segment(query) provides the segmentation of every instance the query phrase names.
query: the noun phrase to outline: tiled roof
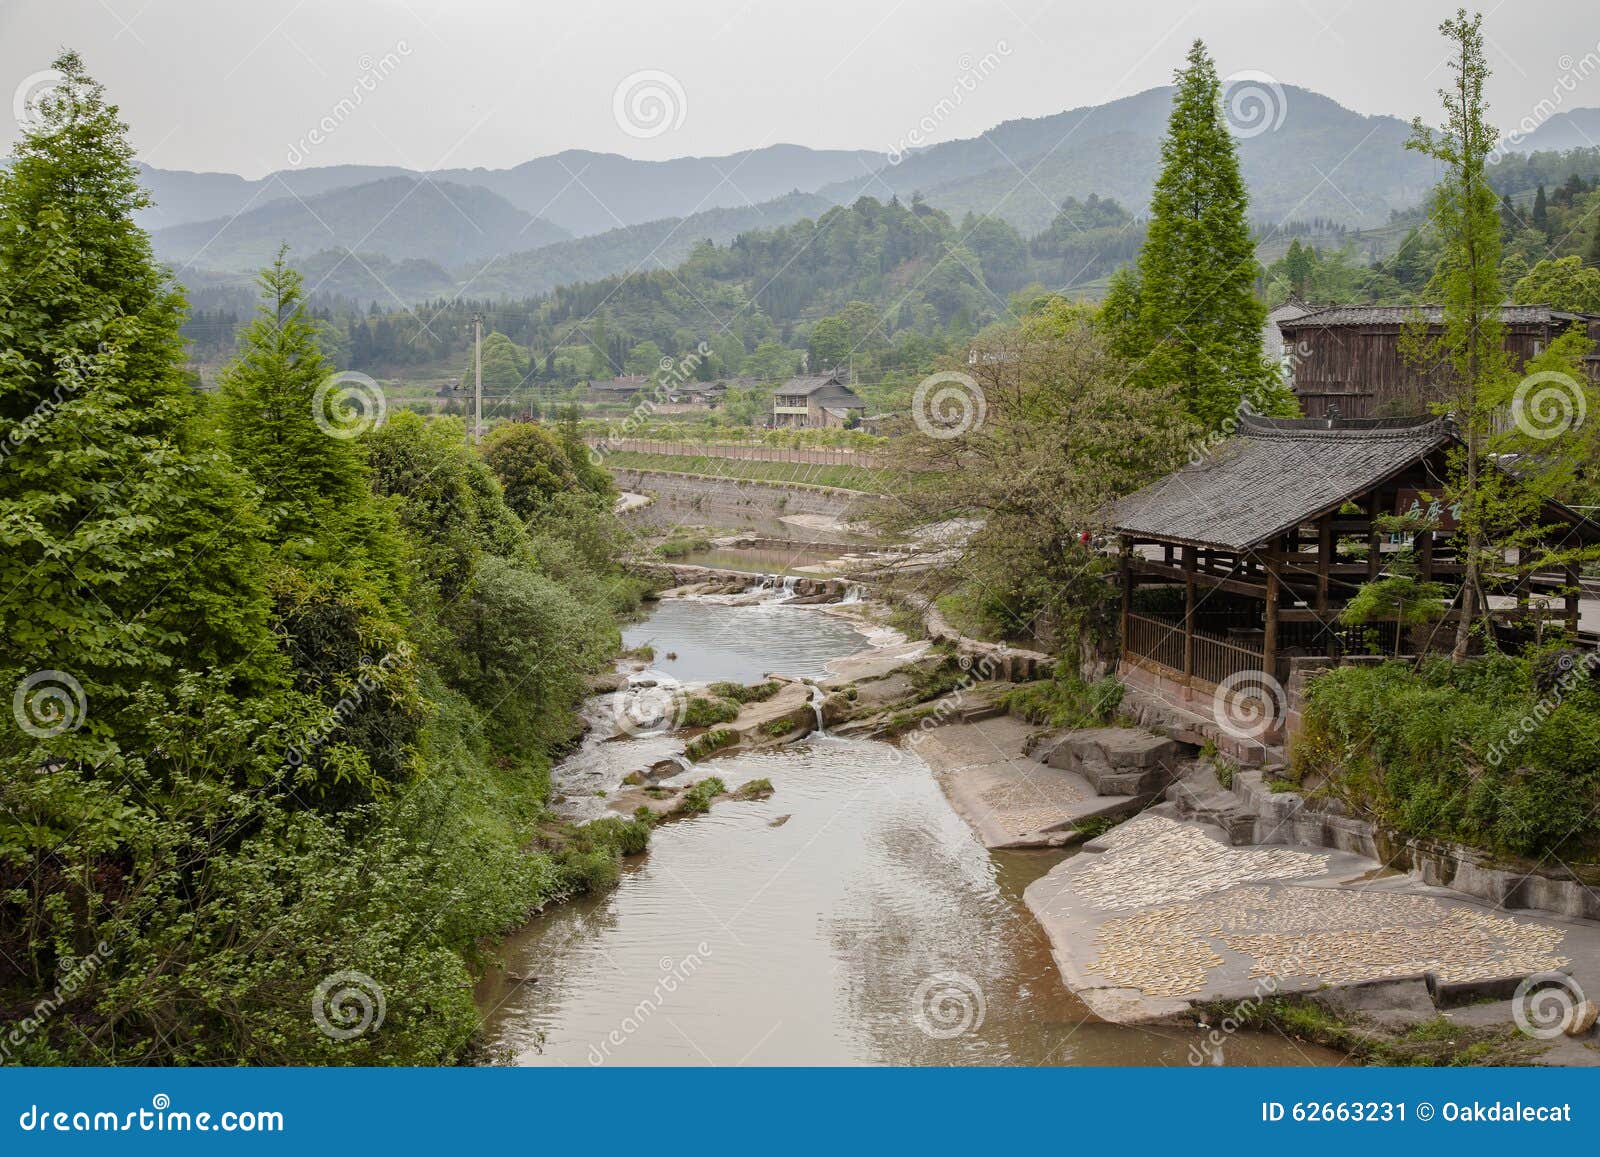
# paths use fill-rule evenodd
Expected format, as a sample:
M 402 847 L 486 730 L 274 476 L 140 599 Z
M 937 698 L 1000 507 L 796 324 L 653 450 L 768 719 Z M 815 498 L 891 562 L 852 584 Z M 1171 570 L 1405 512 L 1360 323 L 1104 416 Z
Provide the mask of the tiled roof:
M 1402 325 L 1422 315 L 1433 325 L 1443 321 L 1443 307 L 1438 305 L 1398 306 L 1364 306 L 1333 306 L 1279 321 L 1280 328 L 1287 329 L 1312 326 L 1321 327 L 1367 325 Z M 1589 315 L 1556 310 L 1546 305 L 1507 305 L 1500 308 L 1501 324 L 1559 324 L 1586 319 Z
M 1452 439 L 1443 420 L 1431 417 L 1395 419 L 1269 419 L 1244 416 L 1237 436 L 1197 463 L 1192 463 L 1109 506 L 1101 517 L 1119 533 L 1215 546 L 1242 552 L 1360 494 Z

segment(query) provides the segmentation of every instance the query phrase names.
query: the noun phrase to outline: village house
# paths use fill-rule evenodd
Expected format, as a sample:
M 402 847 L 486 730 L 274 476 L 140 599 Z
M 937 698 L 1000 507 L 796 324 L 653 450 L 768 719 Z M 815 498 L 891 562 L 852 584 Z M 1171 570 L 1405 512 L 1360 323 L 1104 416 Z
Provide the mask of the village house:
M 847 428 L 858 424 L 867 404 L 847 384 L 848 370 L 842 367 L 827 374 L 795 377 L 775 388 L 772 426 L 777 427 L 806 428 Z
M 1448 451 L 1459 442 L 1444 418 L 1336 419 L 1272 419 L 1244 416 L 1238 433 L 1214 452 L 1110 505 L 1103 518 L 1119 542 L 1120 676 L 1179 704 L 1206 704 L 1233 680 L 1250 673 L 1288 684 L 1297 659 L 1342 660 L 1349 656 L 1409 654 L 1450 649 L 1460 612 L 1453 603 L 1426 627 L 1401 627 L 1396 617 L 1359 624 L 1344 624 L 1340 614 L 1363 584 L 1387 575 L 1402 549 L 1420 581 L 1438 582 L 1453 600 L 1465 569 L 1452 542 L 1453 519 L 1432 501 L 1445 483 Z M 1551 630 L 1579 635 L 1581 578 L 1573 567 L 1519 576 L 1508 572 L 1485 576 L 1495 631 L 1510 648 Z M 1600 525 L 1553 501 L 1541 514 L 1546 545 L 1557 549 L 1600 542 Z M 1404 535 L 1384 533 L 1377 523 L 1382 516 L 1411 513 L 1429 518 L 1430 526 Z
M 624 404 L 631 405 L 640 393 L 650 386 L 650 379 L 643 375 L 627 375 L 605 380 L 591 380 L 586 383 L 587 402 L 597 405 Z
M 1433 337 L 1443 332 L 1443 312 L 1440 306 L 1335 306 L 1275 319 L 1283 354 L 1290 363 L 1294 391 L 1306 417 L 1321 418 L 1332 412 L 1345 417 L 1376 417 L 1427 412 L 1429 404 L 1443 400 L 1449 378 L 1449 365 L 1442 357 L 1434 367 L 1410 364 L 1403 353 L 1402 334 L 1424 317 Z M 1502 306 L 1501 319 L 1513 370 L 1520 373 L 1524 364 L 1547 348 L 1551 341 L 1576 325 L 1600 342 L 1600 315 L 1559 311 L 1546 306 Z M 1599 352 L 1586 359 L 1585 369 L 1591 381 L 1600 382 Z

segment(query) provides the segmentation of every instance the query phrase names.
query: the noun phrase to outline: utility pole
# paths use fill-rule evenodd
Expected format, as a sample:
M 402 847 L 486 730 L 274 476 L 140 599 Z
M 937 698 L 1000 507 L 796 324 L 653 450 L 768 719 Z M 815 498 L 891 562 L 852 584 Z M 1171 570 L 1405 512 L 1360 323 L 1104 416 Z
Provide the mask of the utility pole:
M 482 313 L 475 313 L 473 318 L 474 330 L 474 409 L 472 439 L 474 445 L 478 444 L 481 438 L 482 420 Z

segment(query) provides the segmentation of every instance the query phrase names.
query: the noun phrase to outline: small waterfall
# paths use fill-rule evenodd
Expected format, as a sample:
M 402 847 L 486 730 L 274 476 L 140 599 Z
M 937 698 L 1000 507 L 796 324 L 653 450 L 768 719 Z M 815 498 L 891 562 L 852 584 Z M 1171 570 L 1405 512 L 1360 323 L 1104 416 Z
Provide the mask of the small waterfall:
M 823 709 L 826 693 L 817 683 L 808 683 L 810 703 L 813 709 L 815 720 L 813 735 L 826 737 Z
M 792 598 L 796 595 L 797 575 L 784 576 L 782 590 L 786 598 Z
M 854 604 L 862 601 L 862 589 L 859 583 L 847 583 L 841 600 L 841 604 Z

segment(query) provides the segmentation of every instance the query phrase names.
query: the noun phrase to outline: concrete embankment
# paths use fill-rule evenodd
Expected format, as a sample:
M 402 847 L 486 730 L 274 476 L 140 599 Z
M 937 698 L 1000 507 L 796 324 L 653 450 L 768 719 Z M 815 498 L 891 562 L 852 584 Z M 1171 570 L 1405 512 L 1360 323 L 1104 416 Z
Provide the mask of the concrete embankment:
M 619 490 L 652 495 L 655 501 L 685 523 L 696 522 L 695 512 L 755 515 L 774 518 L 796 515 L 824 516 L 837 521 L 849 521 L 871 497 L 861 492 L 799 483 L 778 483 L 727 477 L 620 468 L 613 470 Z

